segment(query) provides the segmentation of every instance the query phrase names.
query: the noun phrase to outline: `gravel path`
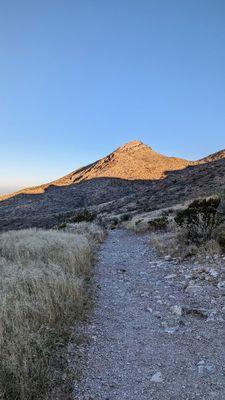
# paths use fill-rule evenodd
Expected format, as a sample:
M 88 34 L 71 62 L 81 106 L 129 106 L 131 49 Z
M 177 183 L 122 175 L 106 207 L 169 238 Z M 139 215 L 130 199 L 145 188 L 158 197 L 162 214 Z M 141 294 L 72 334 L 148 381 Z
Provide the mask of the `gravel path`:
M 138 399 L 145 400 L 189 400 L 194 399 L 225 400 L 225 318 L 221 310 L 224 303 L 224 294 L 220 294 L 214 289 L 209 293 L 201 287 L 184 290 L 184 279 L 186 270 L 174 261 L 167 261 L 158 257 L 151 248 L 147 236 L 138 236 L 131 232 L 120 230 L 115 230 L 110 232 L 102 247 L 96 271 L 96 277 L 99 293 L 96 306 L 89 322 L 83 328 L 88 338 L 88 343 L 85 348 L 86 358 L 83 376 L 75 381 L 74 390 L 74 400 L 134 400 Z

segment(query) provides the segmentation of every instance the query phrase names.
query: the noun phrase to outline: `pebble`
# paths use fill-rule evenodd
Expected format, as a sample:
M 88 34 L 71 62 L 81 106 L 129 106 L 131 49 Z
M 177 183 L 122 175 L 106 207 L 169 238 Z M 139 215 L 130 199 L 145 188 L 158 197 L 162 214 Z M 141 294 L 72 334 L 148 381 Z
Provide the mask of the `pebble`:
M 182 314 L 182 307 L 178 305 L 175 305 L 170 308 L 170 309 L 172 313 L 173 314 L 179 316 L 183 315 Z
M 218 277 L 219 273 L 214 269 L 212 267 L 209 271 L 209 275 L 215 278 Z
M 172 279 L 176 277 L 178 275 L 176 274 L 169 274 L 171 275 L 167 275 L 166 274 L 165 279 Z
M 162 375 L 160 371 L 156 372 L 151 378 L 151 381 L 157 383 L 161 383 L 163 380 Z

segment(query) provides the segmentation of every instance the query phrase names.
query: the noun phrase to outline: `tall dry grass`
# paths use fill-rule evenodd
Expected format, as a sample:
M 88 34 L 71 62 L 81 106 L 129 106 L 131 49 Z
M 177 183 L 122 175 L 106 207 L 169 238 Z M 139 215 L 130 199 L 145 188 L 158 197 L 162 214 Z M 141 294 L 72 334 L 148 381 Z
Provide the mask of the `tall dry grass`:
M 16 400 L 41 399 L 42 395 L 49 386 L 52 378 L 52 360 L 57 349 L 68 337 L 75 320 L 82 315 L 85 298 L 84 282 L 89 273 L 96 239 L 89 230 L 98 231 L 92 224 L 92 228 L 83 229 L 82 233 L 74 233 L 54 231 L 34 230 L 36 229 L 8 232 L 0 235 L 0 300 L 1 304 L 0 311 L 0 399 Z
M 83 222 L 79 222 L 81 223 L 67 224 L 66 231 L 72 233 L 81 234 L 85 234 L 85 235 L 89 240 L 93 241 L 97 244 L 102 242 L 104 240 L 106 232 L 105 231 L 102 227 L 93 223 Z

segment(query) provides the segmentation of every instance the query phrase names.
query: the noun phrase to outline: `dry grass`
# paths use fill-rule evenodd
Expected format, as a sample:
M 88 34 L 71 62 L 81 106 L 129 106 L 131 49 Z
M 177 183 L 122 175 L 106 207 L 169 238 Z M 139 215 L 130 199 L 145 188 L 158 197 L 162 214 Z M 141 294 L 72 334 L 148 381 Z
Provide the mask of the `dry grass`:
M 83 222 L 79 222 L 81 223 L 67 224 L 66 229 L 66 231 L 82 235 L 83 234 L 91 240 L 98 244 L 99 243 L 100 243 L 104 240 L 106 233 L 104 229 L 98 225 L 97 225 L 93 223 Z
M 158 220 L 156 219 L 166 218 L 168 219 L 168 223 L 167 230 L 169 230 L 173 229 L 174 223 L 174 217 L 177 213 L 177 211 L 179 211 L 185 208 L 189 203 L 190 202 L 186 202 L 182 204 L 180 204 L 174 205 L 174 206 L 148 212 L 138 214 L 134 216 L 128 221 L 124 222 L 123 225 L 125 228 L 133 231 L 137 233 L 144 233 L 152 231 L 154 231 L 153 227 L 151 225 L 151 221 Z
M 213 239 L 207 241 L 201 245 L 197 246 L 196 244 L 186 244 L 182 231 L 176 230 L 174 229 L 166 232 L 156 233 L 152 233 L 150 239 L 151 243 L 157 250 L 160 255 L 165 256 L 169 255 L 172 257 L 179 259 L 185 259 L 193 256 L 197 259 L 201 260 L 207 256 L 213 259 L 214 257 L 221 253 L 221 249 L 217 241 Z
M 201 245 L 191 244 L 187 244 L 185 229 L 180 229 L 175 222 L 174 218 L 177 212 L 187 207 L 190 202 L 185 202 L 187 203 L 177 205 L 173 207 L 135 215 L 132 219 L 127 222 L 123 223 L 124 227 L 138 233 L 149 233 L 151 243 L 156 249 L 160 255 L 165 256 L 169 255 L 172 257 L 179 259 L 183 259 L 194 256 L 195 257 L 201 259 L 207 256 L 213 257 L 221 253 L 221 249 L 218 243 L 218 239 L 216 237 L 207 241 Z M 165 229 L 154 229 L 154 225 L 152 226 L 151 222 L 165 217 L 168 219 L 168 223 Z
M 49 387 L 52 376 L 52 359 L 58 347 L 64 343 L 70 332 L 75 320 L 82 315 L 85 298 L 84 285 L 85 278 L 89 275 L 97 232 L 98 241 L 100 241 L 100 229 L 93 226 L 80 226 L 76 233 L 54 231 L 34 230 L 36 229 L 9 232 L 0 235 L 0 299 L 1 303 L 0 314 L 0 398 L 24 400 L 33 399 L 40 399 L 45 390 Z

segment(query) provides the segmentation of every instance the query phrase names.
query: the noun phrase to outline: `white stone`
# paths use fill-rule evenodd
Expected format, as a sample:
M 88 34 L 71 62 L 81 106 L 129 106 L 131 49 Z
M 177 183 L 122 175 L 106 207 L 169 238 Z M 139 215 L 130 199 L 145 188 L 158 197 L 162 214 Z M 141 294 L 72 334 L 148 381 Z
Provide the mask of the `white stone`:
M 156 372 L 151 378 L 152 383 L 153 382 L 160 383 L 163 381 L 162 375 L 160 371 Z
M 174 274 L 169 274 L 171 275 L 167 275 L 166 274 L 165 279 L 171 279 L 176 277 L 178 275 Z
M 209 271 L 210 276 L 214 277 L 215 279 L 218 275 L 218 272 L 214 269 L 212 267 Z
M 168 327 L 166 328 L 165 329 L 165 333 L 171 334 L 175 333 L 178 329 L 177 327 Z
M 182 315 L 182 307 L 178 305 L 175 305 L 170 308 L 171 312 L 175 315 L 180 316 Z

